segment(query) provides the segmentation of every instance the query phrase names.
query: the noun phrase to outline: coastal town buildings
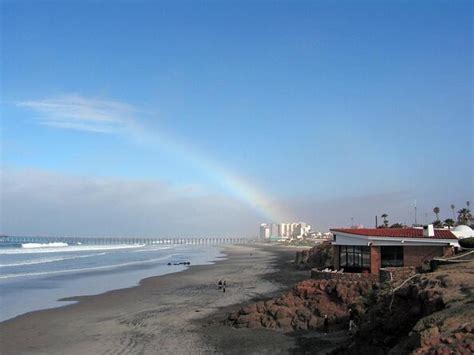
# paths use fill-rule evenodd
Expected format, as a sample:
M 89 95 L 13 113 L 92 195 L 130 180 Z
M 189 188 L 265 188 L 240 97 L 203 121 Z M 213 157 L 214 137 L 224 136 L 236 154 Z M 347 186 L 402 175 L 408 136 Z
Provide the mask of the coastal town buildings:
M 454 253 L 454 248 L 459 248 L 458 238 L 449 229 L 435 229 L 432 224 L 421 228 L 379 228 L 367 229 L 337 228 L 331 229 L 333 236 L 333 265 L 335 269 L 345 269 L 343 271 L 379 273 L 381 267 L 403 267 L 407 266 L 418 267 L 436 257 L 449 256 Z
M 268 241 L 286 241 L 296 239 L 301 239 L 309 235 L 311 231 L 311 226 L 304 222 L 293 222 L 291 223 L 262 223 L 260 226 L 259 236 L 261 240 Z

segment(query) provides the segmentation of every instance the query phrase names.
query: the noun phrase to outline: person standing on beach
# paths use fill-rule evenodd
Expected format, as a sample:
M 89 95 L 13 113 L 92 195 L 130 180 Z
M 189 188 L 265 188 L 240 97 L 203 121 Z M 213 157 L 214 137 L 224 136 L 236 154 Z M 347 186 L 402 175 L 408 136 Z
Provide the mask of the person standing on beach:
M 329 321 L 327 313 L 324 318 L 324 329 L 325 335 L 327 335 L 329 331 Z
M 220 279 L 218 282 L 218 285 L 219 291 L 222 287 L 222 282 Z

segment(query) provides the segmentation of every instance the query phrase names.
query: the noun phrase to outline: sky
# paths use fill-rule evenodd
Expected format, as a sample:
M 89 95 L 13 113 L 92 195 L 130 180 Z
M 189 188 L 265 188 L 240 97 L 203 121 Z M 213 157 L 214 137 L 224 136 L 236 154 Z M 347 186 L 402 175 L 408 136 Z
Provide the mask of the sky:
M 473 4 L 468 1 L 119 1 L 2 1 L 1 6 L 1 233 L 13 235 L 214 236 L 256 236 L 261 222 L 306 221 L 316 230 L 360 224 L 373 227 L 375 215 L 388 214 L 390 222 L 413 223 L 415 202 L 421 224 L 434 220 L 433 207 L 439 206 L 441 218 L 452 218 L 451 203 L 460 208 L 473 199 Z

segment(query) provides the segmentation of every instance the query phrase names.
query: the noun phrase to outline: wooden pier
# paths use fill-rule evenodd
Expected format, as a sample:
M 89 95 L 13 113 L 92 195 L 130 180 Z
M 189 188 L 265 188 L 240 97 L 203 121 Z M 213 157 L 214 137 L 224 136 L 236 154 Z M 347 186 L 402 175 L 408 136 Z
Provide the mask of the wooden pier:
M 198 237 L 194 238 L 190 237 L 177 237 L 173 238 L 169 237 L 161 238 L 141 237 L 143 238 L 117 237 L 78 237 L 64 236 L 60 237 L 42 236 L 2 236 L 0 243 L 15 243 L 19 244 L 34 243 L 66 243 L 70 245 L 79 245 L 79 243 L 85 245 L 218 245 L 243 244 L 250 243 L 251 239 L 243 237 Z

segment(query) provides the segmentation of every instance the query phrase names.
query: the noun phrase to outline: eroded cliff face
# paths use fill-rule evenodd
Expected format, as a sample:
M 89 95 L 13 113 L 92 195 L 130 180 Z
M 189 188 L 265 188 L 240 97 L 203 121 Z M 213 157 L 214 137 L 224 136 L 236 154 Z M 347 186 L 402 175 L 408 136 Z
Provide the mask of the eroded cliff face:
M 348 311 L 350 306 L 357 315 L 365 311 L 367 298 L 373 291 L 376 284 L 370 280 L 365 278 L 357 281 L 325 280 L 306 280 L 295 285 L 292 290 L 275 299 L 256 303 L 243 308 L 236 312 L 229 315 L 228 320 L 231 325 L 238 327 L 278 329 L 285 332 L 297 330 L 314 330 L 323 328 L 324 316 L 327 315 L 332 329 L 339 329 L 347 326 L 348 318 Z
M 339 353 L 366 353 L 366 348 L 373 347 L 380 349 L 389 354 L 472 354 L 474 350 L 474 267 L 473 262 L 443 267 L 436 272 L 419 275 L 412 279 L 394 293 L 388 292 L 380 293 L 375 303 L 369 307 L 361 319 L 360 330 L 355 337 L 350 349 L 346 350 L 340 350 Z
M 331 331 L 347 328 L 349 306 L 355 311 L 358 327 L 351 340 L 333 353 L 338 354 L 458 354 L 473 354 L 474 347 L 474 262 L 449 266 L 443 266 L 437 272 L 419 274 L 402 284 L 386 284 L 378 285 L 368 277 L 357 280 L 306 280 L 295 285 L 292 290 L 275 299 L 252 304 L 229 315 L 227 322 L 236 327 L 261 328 L 268 328 L 286 332 L 322 329 L 325 313 L 329 316 Z
M 332 263 L 332 245 L 328 242 L 324 242 L 318 245 L 317 245 L 310 249 L 300 251 L 296 253 L 295 262 L 296 267 L 300 269 L 304 269 L 321 268 L 331 267 Z

